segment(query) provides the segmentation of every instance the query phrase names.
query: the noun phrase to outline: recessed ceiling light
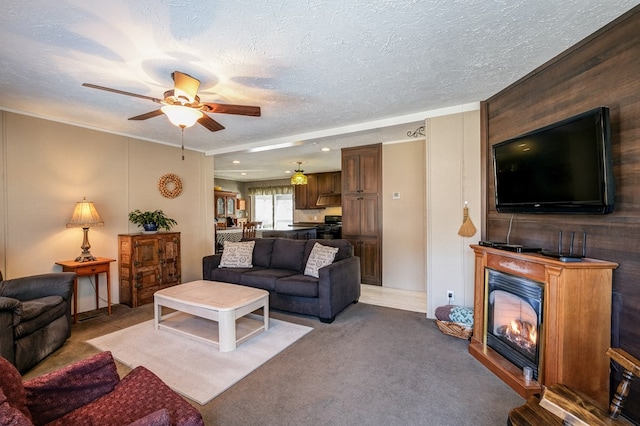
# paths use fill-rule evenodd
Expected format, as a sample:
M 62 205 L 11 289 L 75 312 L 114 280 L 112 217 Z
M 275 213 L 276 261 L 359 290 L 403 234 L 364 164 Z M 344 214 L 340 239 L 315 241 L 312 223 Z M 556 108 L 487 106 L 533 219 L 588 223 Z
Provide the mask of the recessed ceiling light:
M 238 164 L 241 162 L 238 160 L 233 160 L 232 163 L 234 164 Z
M 330 148 L 326 147 L 324 147 L 320 150 L 324 152 L 330 151 Z
M 285 173 L 285 174 L 289 174 L 292 172 L 290 170 L 286 170 Z
M 247 174 L 245 172 L 241 172 L 241 175 L 244 176 Z

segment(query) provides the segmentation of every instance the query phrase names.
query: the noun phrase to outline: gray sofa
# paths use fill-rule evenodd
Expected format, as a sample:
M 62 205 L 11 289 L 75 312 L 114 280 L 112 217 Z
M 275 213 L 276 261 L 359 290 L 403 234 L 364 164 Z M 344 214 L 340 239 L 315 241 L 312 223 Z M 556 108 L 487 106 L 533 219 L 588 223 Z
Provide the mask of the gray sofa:
M 300 240 L 269 238 L 256 238 L 251 268 L 219 268 L 221 258 L 221 254 L 210 255 L 203 258 L 203 279 L 243 285 L 268 290 L 270 308 L 319 317 L 322 322 L 329 323 L 333 322 L 337 314 L 353 303 L 357 303 L 360 296 L 360 259 L 354 255 L 353 246 L 349 241 L 340 239 L 330 240 Z M 339 249 L 333 263 L 319 269 L 319 278 L 304 275 L 305 266 L 315 242 Z

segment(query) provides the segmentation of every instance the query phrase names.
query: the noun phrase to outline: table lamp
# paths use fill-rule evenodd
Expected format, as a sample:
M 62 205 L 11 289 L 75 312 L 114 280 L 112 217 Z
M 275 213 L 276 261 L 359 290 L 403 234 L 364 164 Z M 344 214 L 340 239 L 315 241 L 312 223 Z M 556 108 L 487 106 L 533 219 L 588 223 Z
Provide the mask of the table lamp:
M 77 202 L 70 221 L 67 223 L 67 227 L 82 227 L 84 232 L 84 239 L 81 247 L 82 251 L 81 255 L 74 260 L 77 262 L 93 261 L 97 259 L 89 252 L 90 246 L 88 236 L 88 231 L 90 227 L 97 226 L 103 226 L 104 224 L 92 201 L 86 201 L 86 197 L 83 197 L 83 201 Z

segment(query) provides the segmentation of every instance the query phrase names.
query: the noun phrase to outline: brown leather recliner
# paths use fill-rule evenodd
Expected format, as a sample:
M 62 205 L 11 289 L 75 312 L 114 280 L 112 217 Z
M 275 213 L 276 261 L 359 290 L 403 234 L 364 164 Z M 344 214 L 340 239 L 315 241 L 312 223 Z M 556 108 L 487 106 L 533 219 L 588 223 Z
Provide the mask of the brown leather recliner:
M 24 373 L 50 354 L 62 346 L 71 334 L 71 303 L 73 292 L 73 280 L 77 274 L 69 272 L 51 273 L 18 278 L 3 281 L 0 273 L 0 355 L 16 366 L 20 373 Z

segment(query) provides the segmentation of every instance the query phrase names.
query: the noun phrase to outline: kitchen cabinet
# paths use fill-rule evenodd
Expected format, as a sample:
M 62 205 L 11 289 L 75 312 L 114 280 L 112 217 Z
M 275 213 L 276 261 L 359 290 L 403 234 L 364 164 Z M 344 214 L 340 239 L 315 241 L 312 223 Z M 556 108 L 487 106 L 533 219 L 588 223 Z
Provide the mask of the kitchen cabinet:
M 318 194 L 335 194 L 341 192 L 341 172 L 336 172 L 321 173 L 317 174 L 318 180 Z
M 342 149 L 342 238 L 349 240 L 354 246 L 354 254 L 360 258 L 361 266 L 361 280 L 363 284 L 382 285 L 382 200 L 381 196 L 382 186 L 382 155 L 381 144 Z
M 318 197 L 323 194 L 339 194 L 341 191 L 341 172 L 333 172 L 310 174 L 307 175 L 308 181 L 308 185 L 298 185 L 294 187 L 295 199 L 295 209 L 321 209 L 326 207 L 317 203 Z
M 233 192 L 225 191 L 214 191 L 215 216 L 219 218 L 225 218 L 229 216 L 234 217 L 236 212 L 236 207 L 237 193 Z
M 318 179 L 316 174 L 308 174 L 307 177 L 308 181 L 307 185 L 294 185 L 295 207 L 297 209 L 318 209 L 323 207 L 317 206 L 318 192 Z
M 120 303 L 133 307 L 153 302 L 153 295 L 156 291 L 179 284 L 181 280 L 180 232 L 166 232 L 168 233 L 145 234 L 118 234 L 119 279 Z

